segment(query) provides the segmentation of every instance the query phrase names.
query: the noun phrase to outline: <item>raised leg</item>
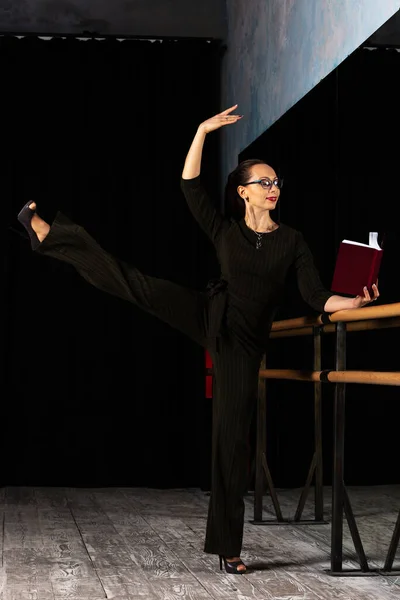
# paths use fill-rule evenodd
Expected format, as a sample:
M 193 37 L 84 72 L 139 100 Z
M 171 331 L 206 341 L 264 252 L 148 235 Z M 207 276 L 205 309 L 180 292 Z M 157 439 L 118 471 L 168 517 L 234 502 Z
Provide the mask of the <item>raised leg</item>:
M 169 281 L 145 275 L 135 267 L 116 258 L 102 248 L 81 226 L 74 223 L 62 213 L 58 213 L 51 227 L 36 214 L 32 213 L 31 225 L 40 242 L 33 246 L 37 253 L 58 259 L 72 265 L 85 280 L 100 290 L 128 301 L 172 326 L 202 345 L 206 345 L 206 323 L 207 299 L 205 295 L 197 291 L 189 289 Z

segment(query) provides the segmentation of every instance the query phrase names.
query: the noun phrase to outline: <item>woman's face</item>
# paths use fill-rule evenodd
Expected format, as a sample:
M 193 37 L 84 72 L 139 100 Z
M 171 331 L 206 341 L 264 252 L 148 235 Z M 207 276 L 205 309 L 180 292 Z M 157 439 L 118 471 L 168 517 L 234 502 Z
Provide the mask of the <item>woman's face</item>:
M 247 181 L 242 185 L 237 188 L 239 195 L 250 205 L 263 209 L 270 210 L 274 210 L 280 195 L 280 189 L 281 183 L 274 170 L 268 164 L 259 164 L 251 167 L 251 173 Z

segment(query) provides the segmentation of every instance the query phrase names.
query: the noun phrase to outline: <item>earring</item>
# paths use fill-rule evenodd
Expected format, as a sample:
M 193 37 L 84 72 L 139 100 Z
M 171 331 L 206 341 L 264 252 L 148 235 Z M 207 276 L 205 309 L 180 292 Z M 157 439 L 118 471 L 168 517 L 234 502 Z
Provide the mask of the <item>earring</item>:
M 248 197 L 247 197 L 245 197 L 245 201 L 247 201 L 248 203 L 249 199 Z

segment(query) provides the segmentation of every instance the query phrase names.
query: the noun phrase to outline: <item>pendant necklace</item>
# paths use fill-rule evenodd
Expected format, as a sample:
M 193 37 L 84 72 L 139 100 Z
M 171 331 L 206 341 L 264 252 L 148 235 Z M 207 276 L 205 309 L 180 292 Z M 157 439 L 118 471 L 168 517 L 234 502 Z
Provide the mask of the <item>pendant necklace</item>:
M 267 235 L 267 234 L 275 229 L 275 224 L 271 226 L 264 232 L 260 232 L 254 231 L 254 232 L 256 236 L 256 248 L 257 250 L 261 249 L 262 245 L 263 236 Z

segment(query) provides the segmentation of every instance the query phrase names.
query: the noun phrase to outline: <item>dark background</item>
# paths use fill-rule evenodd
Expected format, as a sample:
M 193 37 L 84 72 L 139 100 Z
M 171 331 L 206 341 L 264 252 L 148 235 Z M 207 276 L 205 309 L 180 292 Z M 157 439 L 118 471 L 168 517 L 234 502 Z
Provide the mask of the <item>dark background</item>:
M 34 38 L 2 38 L 0 43 L 3 113 L 7 115 L 1 137 L 4 151 L 1 187 L 5 217 L 5 276 L 4 347 L 5 391 L 2 402 L 1 481 L 9 484 L 198 486 L 210 464 L 201 455 L 208 452 L 210 432 L 208 416 L 211 405 L 204 400 L 204 351 L 168 326 L 113 297 L 105 295 L 82 280 L 72 267 L 32 253 L 29 243 L 7 227 L 19 228 L 15 217 L 26 200 L 35 199 L 39 213 L 50 222 L 59 209 L 80 224 L 108 250 L 148 273 L 201 289 L 216 267 L 213 251 L 188 210 L 179 184 L 186 153 L 199 123 L 219 111 L 219 71 L 223 50 L 220 43 L 192 40 L 150 42 L 130 40 L 80 41 L 72 38 L 46 41 Z M 207 139 L 204 160 L 204 176 L 211 193 L 218 185 L 218 134 Z
M 119 300 L 90 287 L 70 266 L 31 253 L 28 242 L 17 235 L 16 213 L 29 198 L 37 201 L 40 214 L 50 221 L 59 209 L 84 226 L 106 249 L 151 274 L 201 289 L 218 271 L 213 250 L 191 216 L 178 186 L 185 156 L 198 124 L 221 109 L 219 87 L 222 44 L 199 40 L 159 41 L 88 41 L 5 37 L 0 40 L 3 115 L 2 143 L 4 151 L 1 185 L 4 210 L 4 390 L 2 395 L 1 484 L 14 485 L 152 486 L 157 487 L 198 486 L 209 489 L 211 401 L 204 398 L 204 351 L 166 325 Z M 399 239 L 395 218 L 399 158 L 396 89 L 400 62 L 397 53 L 358 50 L 239 157 L 262 156 L 286 178 L 280 208 L 282 221 L 302 230 L 314 254 L 324 282 L 329 288 L 339 241 L 345 237 L 367 242 L 369 230 L 387 232 L 380 284 L 383 304 L 400 300 L 397 272 Z M 348 386 L 346 457 L 346 483 L 398 483 L 397 434 L 400 412 L 396 387 Z M 304 483 L 313 448 L 312 387 L 305 383 L 269 382 L 268 387 L 268 457 L 275 484 L 287 487 Z M 396 329 L 384 332 L 349 334 L 348 369 L 397 370 Z M 271 341 L 270 367 L 312 367 L 311 339 Z M 217 202 L 219 188 L 219 133 L 207 138 L 203 164 L 204 181 Z M 326 484 L 330 482 L 333 387 L 324 387 L 324 448 Z M 313 314 L 291 283 L 278 318 Z M 323 339 L 325 369 L 333 366 L 333 336 Z

